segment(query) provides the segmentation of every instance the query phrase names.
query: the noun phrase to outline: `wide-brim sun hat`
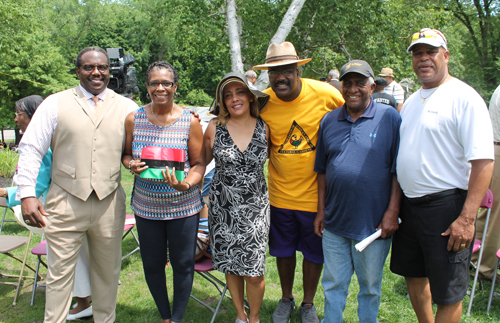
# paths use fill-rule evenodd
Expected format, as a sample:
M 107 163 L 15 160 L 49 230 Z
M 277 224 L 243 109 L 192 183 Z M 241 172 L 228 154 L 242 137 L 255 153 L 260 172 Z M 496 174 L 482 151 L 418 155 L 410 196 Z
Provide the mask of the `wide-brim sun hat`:
M 280 44 L 271 43 L 268 48 L 266 55 L 266 63 L 264 64 L 254 66 L 253 69 L 264 70 L 268 70 L 269 67 L 274 67 L 292 64 L 296 63 L 299 66 L 307 63 L 312 60 L 310 58 L 300 59 L 298 56 L 294 46 L 291 42 L 284 42 Z
M 40 233 L 40 234 L 44 232 L 43 228 L 33 226 L 26 224 L 22 215 L 21 205 L 17 205 L 12 208 L 15 216 L 16 221 L 21 225 L 30 230 L 31 232 L 36 233 Z
M 428 28 L 424 28 L 419 31 L 412 34 L 409 39 L 410 44 L 407 49 L 407 53 L 411 53 L 413 46 L 420 44 L 427 44 L 434 47 L 442 47 L 447 51 L 447 42 L 446 38 L 443 33 L 436 29 Z
M 216 91 L 216 95 L 212 104 L 209 112 L 214 115 L 219 115 L 220 109 L 220 105 L 224 104 L 222 96 L 222 92 L 225 86 L 230 83 L 235 82 L 244 84 L 253 95 L 255 99 L 258 102 L 259 110 L 262 110 L 269 100 L 270 96 L 258 90 L 251 89 L 249 86 L 245 75 L 237 72 L 232 72 L 225 75 L 219 83 Z

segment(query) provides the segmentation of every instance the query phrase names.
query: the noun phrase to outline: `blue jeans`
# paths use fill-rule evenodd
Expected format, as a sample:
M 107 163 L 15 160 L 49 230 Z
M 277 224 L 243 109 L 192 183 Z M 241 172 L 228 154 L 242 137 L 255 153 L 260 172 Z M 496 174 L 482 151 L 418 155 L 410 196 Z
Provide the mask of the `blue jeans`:
M 349 284 L 354 271 L 355 271 L 358 278 L 360 289 L 358 296 L 358 315 L 360 323 L 373 323 L 378 322 L 377 319 L 380 302 L 382 280 L 384 264 L 390 248 L 391 243 L 391 239 L 377 240 L 370 244 L 363 252 L 358 252 L 355 248 L 355 244 L 360 241 L 345 238 L 325 230 L 323 234 L 324 270 L 322 284 L 324 288 L 325 300 L 324 312 L 325 316 L 321 323 L 342 323 L 343 319 L 343 312 L 345 308 Z

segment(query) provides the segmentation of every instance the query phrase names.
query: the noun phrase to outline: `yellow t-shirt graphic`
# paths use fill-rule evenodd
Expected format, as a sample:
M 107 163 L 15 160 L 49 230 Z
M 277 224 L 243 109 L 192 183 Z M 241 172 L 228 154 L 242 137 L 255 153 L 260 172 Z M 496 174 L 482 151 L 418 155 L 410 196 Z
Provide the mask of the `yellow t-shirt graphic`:
M 269 173 L 268 177 L 270 201 L 271 205 L 281 208 L 313 212 L 317 212 L 317 175 L 314 171 L 314 166 L 318 134 L 320 123 L 324 115 L 330 111 L 343 105 L 344 101 L 340 93 L 333 87 L 327 83 L 301 78 L 302 87 L 300 95 L 294 100 L 289 103 L 278 99 L 271 87 L 263 91 L 271 96 L 267 106 L 261 111 L 261 116 L 270 128 L 270 145 L 271 149 L 268 169 Z
M 315 145 L 311 141 L 303 129 L 294 121 L 286 139 L 284 143 L 280 147 L 277 153 L 288 154 L 298 154 L 308 152 L 316 149 Z M 300 145 L 304 142 L 307 146 Z M 301 147 L 299 150 L 299 145 Z

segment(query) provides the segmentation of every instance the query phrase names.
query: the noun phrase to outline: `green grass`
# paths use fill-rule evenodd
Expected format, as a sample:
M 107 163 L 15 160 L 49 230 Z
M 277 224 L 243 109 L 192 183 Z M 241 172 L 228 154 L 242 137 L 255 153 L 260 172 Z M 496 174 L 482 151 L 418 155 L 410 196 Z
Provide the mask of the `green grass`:
M 6 150 L 0 150 L 0 176 L 5 177 L 11 177 L 15 170 L 17 163 L 19 155 L 17 152 L 14 152 L 8 149 L 4 149 Z
M 140 254 L 136 253 L 123 261 L 120 279 L 122 283 L 119 287 L 117 307 L 117 322 L 133 323 L 160 322 L 160 317 L 144 279 Z M 0 285 L 0 322 L 10 323 L 43 322 L 44 302 L 44 288 L 38 288 L 34 307 L 29 306 L 32 289 L 32 280 L 27 280 L 22 288 L 16 306 L 12 306 L 14 294 L 14 286 Z M 389 261 L 387 261 L 384 270 L 381 305 L 378 321 L 390 323 L 399 322 L 404 323 L 417 321 L 409 300 L 405 297 L 407 293 L 405 283 L 402 277 L 392 274 L 389 269 Z M 500 299 L 494 299 L 489 317 L 485 313 L 491 283 L 484 281 L 484 288 L 477 291 L 471 317 L 465 317 L 469 296 L 465 297 L 463 315 L 461 322 L 467 323 L 474 322 L 500 322 Z M 272 322 L 272 315 L 278 300 L 281 296 L 275 258 L 267 257 L 266 278 L 266 290 L 260 314 L 261 322 L 265 323 Z M 210 322 L 213 312 L 190 299 L 183 322 L 200 323 Z M 218 298 L 218 294 L 214 287 L 196 274 L 192 294 L 214 305 Z M 344 317 L 344 323 L 351 323 L 358 322 L 356 296 L 359 290 L 355 274 L 350 287 Z M 224 299 L 216 322 L 230 323 L 234 322 L 236 313 L 230 299 Z M 28 232 L 16 223 L 6 223 L 2 234 L 27 236 Z M 7 272 L 16 273 L 11 269 L 17 266 L 8 256 L 0 255 L 0 272 Z M 297 266 L 294 293 L 299 303 L 303 295 L 301 285 L 302 277 L 301 266 Z M 122 183 L 129 199 L 133 183 L 132 176 L 124 169 Z M 323 318 L 323 288 L 319 286 L 315 301 L 320 318 Z M 123 253 L 135 249 L 135 240 L 129 235 L 123 242 Z M 167 268 L 167 287 L 172 297 L 172 268 Z M 301 322 L 298 313 L 293 313 L 291 323 Z M 34 266 L 36 262 L 36 257 L 30 254 L 27 262 Z M 40 240 L 40 235 L 35 235 L 30 247 L 35 246 Z M 15 251 L 16 256 L 22 256 L 22 251 Z M 223 274 L 215 273 L 217 277 L 223 279 Z M 299 253 L 298 263 L 301 264 L 302 257 Z M 45 277 L 46 271 L 44 267 L 41 275 Z M 13 215 L 9 213 L 7 218 L 12 219 Z M 128 204 L 128 213 L 132 212 Z

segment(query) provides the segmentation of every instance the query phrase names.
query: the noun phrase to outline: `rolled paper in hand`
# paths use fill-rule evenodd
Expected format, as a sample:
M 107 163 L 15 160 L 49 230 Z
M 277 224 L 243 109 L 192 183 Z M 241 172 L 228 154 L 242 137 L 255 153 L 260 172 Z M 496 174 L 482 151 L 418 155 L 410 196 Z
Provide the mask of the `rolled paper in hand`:
M 366 247 L 381 236 L 382 229 L 379 229 L 371 235 L 361 241 L 355 245 L 355 247 L 358 252 L 362 252 Z M 401 219 L 399 218 L 398 217 L 398 221 L 399 225 L 401 223 Z

